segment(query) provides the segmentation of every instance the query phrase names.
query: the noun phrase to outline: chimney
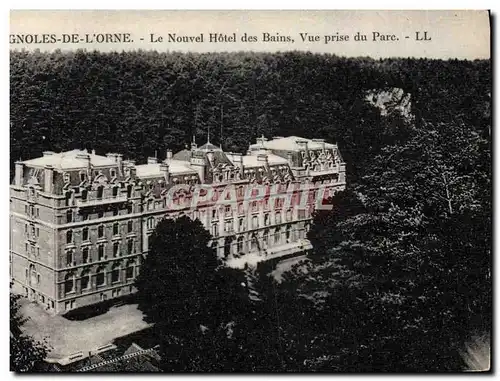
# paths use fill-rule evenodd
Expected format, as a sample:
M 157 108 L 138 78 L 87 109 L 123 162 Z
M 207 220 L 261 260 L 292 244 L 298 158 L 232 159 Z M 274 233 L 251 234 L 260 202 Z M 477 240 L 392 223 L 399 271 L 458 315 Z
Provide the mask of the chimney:
M 92 149 L 91 153 L 92 155 L 96 155 L 96 153 L 95 149 Z
M 339 166 L 339 177 L 338 181 L 341 182 L 345 182 L 346 180 L 346 164 L 344 163 L 340 163 Z
M 233 155 L 234 159 L 234 163 L 238 166 L 241 174 L 243 175 L 244 170 L 243 159 L 243 155 L 240 153 L 234 153 Z
M 308 142 L 307 140 L 298 140 L 295 142 L 299 145 L 300 149 L 305 151 L 307 157 L 309 157 Z
M 157 158 L 155 157 L 148 157 L 147 162 L 147 164 L 157 164 Z
M 54 171 L 52 166 L 50 165 L 46 165 L 44 169 L 44 192 L 49 193 L 53 193 L 53 175 Z
M 14 181 L 15 185 L 22 186 L 23 178 L 23 173 L 24 165 L 22 162 L 18 161 L 16 161 L 15 166 L 15 177 Z
M 166 159 L 168 160 L 172 159 L 172 150 L 168 149 L 167 148 L 166 155 Z
M 116 154 L 115 157 L 116 162 L 118 165 L 118 170 L 120 175 L 124 174 L 123 173 L 123 159 L 122 161 L 123 156 L 120 154 Z
M 160 171 L 162 174 L 165 180 L 166 184 L 170 183 L 170 178 L 169 165 L 166 163 L 160 163 Z

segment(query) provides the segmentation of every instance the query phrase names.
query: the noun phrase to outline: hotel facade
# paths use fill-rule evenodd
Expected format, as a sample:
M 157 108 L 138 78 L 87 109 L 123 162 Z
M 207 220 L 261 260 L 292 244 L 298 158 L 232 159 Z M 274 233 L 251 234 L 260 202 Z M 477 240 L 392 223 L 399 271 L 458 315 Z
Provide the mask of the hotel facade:
M 76 308 L 129 294 L 134 292 L 134 280 L 150 247 L 150 238 L 157 223 L 164 218 L 176 218 L 182 215 L 199 220 L 213 236 L 211 244 L 215 249 L 218 257 L 228 266 L 238 267 L 264 260 L 292 255 L 312 248 L 306 236 L 313 212 L 318 205 L 318 194 L 323 198 L 345 188 L 345 165 L 336 145 L 317 139 L 291 137 L 260 138 L 250 146 L 246 154 L 229 153 L 208 142 L 200 147 L 193 141 L 190 147 L 174 154 L 167 150 L 164 161 L 149 157 L 147 164 L 137 164 L 131 160 L 124 160 L 120 154 L 109 153 L 104 156 L 91 152 L 76 150 L 61 153 L 45 152 L 42 157 L 16 162 L 14 180 L 10 187 L 10 272 L 14 290 L 37 302 L 53 314 L 61 314 Z

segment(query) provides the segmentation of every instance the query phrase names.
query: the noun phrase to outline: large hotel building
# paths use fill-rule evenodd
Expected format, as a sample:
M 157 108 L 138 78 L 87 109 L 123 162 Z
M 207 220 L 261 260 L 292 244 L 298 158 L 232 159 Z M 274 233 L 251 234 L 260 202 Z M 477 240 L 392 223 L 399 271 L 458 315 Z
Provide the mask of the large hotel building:
M 10 272 L 14 289 L 55 314 L 134 292 L 134 280 L 148 251 L 150 236 L 159 220 L 183 215 L 199 219 L 213 237 L 212 244 L 218 256 L 229 266 L 240 267 L 247 263 L 290 255 L 310 249 L 306 234 L 317 200 L 317 192 L 326 189 L 327 195 L 345 188 L 345 165 L 336 145 L 319 140 L 290 137 L 258 138 L 245 155 L 225 152 L 209 142 L 199 147 L 193 142 L 191 147 L 174 154 L 168 150 L 163 161 L 151 157 L 146 164 L 137 164 L 131 160 L 124 160 L 120 154 L 110 153 L 104 156 L 91 152 L 76 150 L 61 153 L 45 152 L 42 157 L 15 163 L 15 179 L 10 187 Z M 286 191 L 306 188 L 306 208 L 289 205 L 279 195 Z M 228 185 L 234 186 L 236 196 L 229 205 L 217 202 Z M 256 184 L 269 186 L 265 197 L 248 198 Z M 197 186 L 201 201 L 192 209 L 190 201 Z M 174 185 L 186 185 L 175 192 L 172 204 L 167 196 Z M 212 191 L 199 192 L 201 184 L 209 185 Z M 293 201 L 304 196 L 293 190 Z

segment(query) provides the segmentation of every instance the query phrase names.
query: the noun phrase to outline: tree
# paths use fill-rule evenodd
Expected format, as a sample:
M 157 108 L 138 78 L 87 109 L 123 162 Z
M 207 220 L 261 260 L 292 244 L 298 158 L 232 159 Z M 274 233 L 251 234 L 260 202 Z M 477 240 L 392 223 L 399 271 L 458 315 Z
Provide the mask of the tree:
M 21 327 L 26 322 L 26 318 L 21 315 L 19 301 L 20 296 L 11 292 L 10 295 L 10 370 L 16 372 L 27 372 L 36 371 L 46 356 L 48 351 L 48 348 L 46 344 L 35 340 L 29 336 L 23 333 Z
M 151 249 L 141 268 L 141 272 L 136 280 L 138 307 L 144 312 L 146 321 L 153 323 L 161 344 L 165 371 L 219 371 L 227 364 L 230 354 L 232 328 L 245 314 L 247 295 L 243 287 L 244 275 L 236 270 L 220 268 L 215 252 L 209 245 L 211 237 L 198 219 L 194 221 L 186 217 L 181 217 L 176 220 L 166 219 L 160 222 L 153 233 Z

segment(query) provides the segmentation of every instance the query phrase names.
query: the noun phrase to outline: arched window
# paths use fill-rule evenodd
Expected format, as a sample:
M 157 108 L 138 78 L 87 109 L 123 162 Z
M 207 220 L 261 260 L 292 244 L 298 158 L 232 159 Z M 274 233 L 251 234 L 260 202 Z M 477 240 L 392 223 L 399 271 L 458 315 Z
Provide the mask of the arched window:
M 237 252 L 239 253 L 243 251 L 244 243 L 244 238 L 242 235 L 237 238 Z
M 72 196 L 72 192 L 70 191 L 69 191 L 65 193 L 65 204 L 66 206 L 70 206 Z
M 90 274 L 89 270 L 84 270 L 81 275 L 81 279 L 80 281 L 81 285 L 81 289 L 84 290 L 90 288 L 91 283 L 90 280 Z
M 98 228 L 98 237 L 101 238 L 104 236 L 104 226 L 102 225 L 101 224 Z
M 265 229 L 263 233 L 263 243 L 266 247 L 268 244 L 269 230 L 267 229 Z
M 87 241 L 89 238 L 89 230 L 86 226 L 84 229 L 83 227 L 82 234 L 82 239 L 83 241 Z
M 104 246 L 105 245 L 101 244 L 99 245 L 98 246 L 98 258 L 100 261 L 104 259 Z
M 65 277 L 64 288 L 65 294 L 69 293 L 74 292 L 75 288 L 75 278 L 73 273 L 67 273 Z
M 36 285 L 37 283 L 37 275 L 36 268 L 34 264 L 30 264 L 29 269 L 29 284 L 32 285 Z
M 113 266 L 111 274 L 111 282 L 114 283 L 118 282 L 120 281 L 120 277 L 121 267 L 119 263 L 117 263 L 113 265 Z
M 275 229 L 274 238 L 274 242 L 275 244 L 279 244 L 280 243 L 281 229 L 282 228 L 278 227 Z
M 66 265 L 68 266 L 72 266 L 73 264 L 74 258 L 74 254 L 72 250 L 70 250 L 66 252 Z
M 280 224 L 281 222 L 281 214 L 280 212 L 276 212 L 275 217 L 275 222 L 276 224 Z
M 127 264 L 126 271 L 126 279 L 133 279 L 134 277 L 134 263 L 133 261 L 129 261 Z
M 291 225 L 287 225 L 286 228 L 286 237 L 287 243 L 290 242 L 291 236 Z
M 89 249 L 90 248 L 86 247 L 82 249 L 82 259 L 83 263 L 88 263 L 90 262 Z
M 72 230 L 68 230 L 66 233 L 66 243 L 69 244 L 73 242 L 73 234 Z
M 233 243 L 234 237 L 226 237 L 224 241 L 224 257 L 228 258 L 227 257 L 231 254 L 232 241 Z
M 102 286 L 106 284 L 106 275 L 104 267 L 100 267 L 97 269 L 96 276 L 96 285 L 98 286 Z

